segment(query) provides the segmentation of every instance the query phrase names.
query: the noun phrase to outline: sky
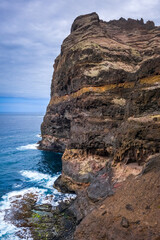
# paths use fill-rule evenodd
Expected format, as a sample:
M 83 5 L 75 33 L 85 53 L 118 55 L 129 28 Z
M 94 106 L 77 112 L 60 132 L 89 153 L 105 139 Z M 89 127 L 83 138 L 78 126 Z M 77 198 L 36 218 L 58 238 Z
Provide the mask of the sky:
M 54 59 L 59 55 L 62 42 L 64 38 L 68 36 L 70 32 L 71 25 L 77 16 L 93 12 L 97 12 L 101 20 L 108 21 L 114 19 L 118 19 L 121 17 L 127 18 L 144 19 L 144 21 L 153 20 L 156 25 L 160 26 L 160 18 L 159 14 L 160 10 L 160 0 L 74 0 L 4 0 L 0 0 L 0 112 L 45 112 L 50 96 L 50 88 L 53 71 L 53 67 Z

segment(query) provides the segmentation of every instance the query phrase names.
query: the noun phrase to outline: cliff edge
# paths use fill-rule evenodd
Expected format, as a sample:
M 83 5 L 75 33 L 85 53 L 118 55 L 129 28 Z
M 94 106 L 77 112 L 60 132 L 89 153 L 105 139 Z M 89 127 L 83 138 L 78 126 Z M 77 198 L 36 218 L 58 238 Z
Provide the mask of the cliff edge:
M 64 152 L 63 159 L 63 174 L 78 182 L 89 182 L 89 174 L 103 167 L 109 159 L 113 159 L 114 163 L 123 162 L 127 163 L 136 162 L 140 165 L 144 163 L 149 155 L 160 151 L 160 39 L 160 27 L 155 27 L 152 22 L 143 23 L 143 20 L 121 19 L 108 22 L 102 22 L 96 13 L 93 13 L 76 18 L 71 28 L 71 33 L 63 42 L 61 49 L 61 54 L 56 58 L 54 66 L 54 71 L 51 88 L 51 99 L 41 127 L 42 137 L 40 148 L 60 152 Z
M 126 239 L 123 233 L 119 235 L 119 227 L 113 238 L 110 233 L 104 237 L 96 233 L 94 218 L 99 215 L 99 219 L 113 222 L 117 219 L 121 219 L 120 209 L 116 208 L 113 212 L 114 218 L 109 217 L 111 210 L 107 210 L 101 217 L 96 211 L 92 211 L 99 202 L 106 200 L 105 206 L 112 203 L 109 201 L 118 202 L 114 198 L 123 195 L 124 191 L 114 194 L 118 184 L 124 183 L 130 196 L 135 189 L 131 183 L 133 179 L 138 186 L 143 185 L 143 173 L 149 164 L 154 166 L 155 160 L 158 167 L 160 159 L 159 155 L 160 151 L 160 27 L 156 27 L 152 21 L 144 23 L 143 19 L 137 20 L 120 18 L 120 19 L 107 22 L 101 21 L 96 13 L 91 13 L 76 18 L 72 25 L 70 35 L 63 41 L 60 55 L 55 59 L 54 70 L 51 88 L 51 98 L 41 127 L 42 139 L 40 143 L 40 149 L 62 152 L 62 176 L 56 181 L 55 186 L 63 191 L 75 192 L 79 195 L 73 208 L 79 222 L 91 212 L 81 225 L 91 223 L 90 235 L 78 228 L 76 232 L 77 239 L 118 239 L 117 235 L 122 237 L 119 239 Z M 151 231 L 147 230 L 145 236 L 133 234 L 133 239 L 159 239 L 160 234 L 158 229 L 159 223 L 156 219 L 156 225 Z M 129 224 L 124 217 L 120 225 L 124 225 L 124 229 L 128 229 Z M 157 190 L 160 183 L 155 179 L 157 188 L 152 195 L 157 197 Z M 124 182 L 129 180 L 131 174 L 134 176 L 130 184 Z M 152 167 L 149 180 L 144 181 L 150 181 L 154 175 Z M 132 207 L 130 203 L 126 203 L 131 213 Z M 134 192 L 134 198 L 138 197 L 139 192 Z M 136 181 L 136 177 L 140 177 L 140 185 Z M 134 226 L 139 225 L 141 220 L 137 220 Z M 145 186 L 141 192 L 145 195 Z M 124 231 L 132 232 L 131 228 Z M 155 235 L 148 233 L 155 231 Z M 155 186 L 151 184 L 150 189 Z M 95 233 L 94 238 L 91 233 Z M 132 203 L 135 201 L 130 199 Z

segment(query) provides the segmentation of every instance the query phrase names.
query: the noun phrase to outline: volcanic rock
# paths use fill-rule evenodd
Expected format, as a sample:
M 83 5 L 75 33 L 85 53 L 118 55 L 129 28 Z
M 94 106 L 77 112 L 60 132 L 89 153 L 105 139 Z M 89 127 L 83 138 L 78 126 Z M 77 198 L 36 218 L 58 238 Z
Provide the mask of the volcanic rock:
M 45 150 L 50 150 L 63 153 L 62 162 L 62 173 L 55 183 L 56 188 L 64 192 L 76 192 L 77 198 L 68 209 L 76 219 L 77 226 L 74 239 L 89 240 L 97 240 L 104 239 L 108 240 L 141 239 L 157 240 L 160 236 L 159 208 L 160 140 L 160 27 L 155 26 L 152 20 L 144 23 L 143 19 L 139 20 L 121 18 L 107 22 L 100 20 L 96 13 L 78 16 L 72 24 L 70 35 L 63 41 L 60 55 L 55 59 L 53 77 L 51 87 L 51 98 L 41 128 L 42 137 L 39 148 Z
M 105 168 L 106 163 L 112 159 L 115 165 L 120 162 L 127 164 L 137 162 L 138 165 L 143 165 L 147 160 L 149 156 L 160 152 L 160 27 L 156 27 L 153 22 L 149 21 L 145 24 L 143 19 L 137 20 L 120 18 L 120 19 L 107 22 L 101 21 L 96 13 L 83 15 L 76 18 L 71 28 L 71 33 L 63 42 L 60 55 L 56 59 L 54 65 L 54 71 L 51 88 L 51 99 L 41 127 L 42 137 L 40 144 L 40 148 L 46 150 L 50 150 L 64 153 L 62 160 L 63 162 L 62 181 L 68 183 L 68 187 L 73 185 L 73 190 L 78 189 L 80 185 L 90 183 L 92 175 Z
M 109 240 L 128 240 L 126 239 L 135 240 L 144 240 L 148 239 L 153 240 L 159 239 L 160 235 L 160 217 L 159 219 L 160 209 L 160 155 L 159 157 L 159 161 L 156 168 L 152 168 L 147 172 L 145 174 L 141 174 L 137 177 L 132 175 L 123 182 L 121 187 L 116 189 L 115 194 L 107 198 L 99 203 L 94 210 L 85 217 L 77 227 L 74 237 L 75 240 L 102 240 L 100 239 Z

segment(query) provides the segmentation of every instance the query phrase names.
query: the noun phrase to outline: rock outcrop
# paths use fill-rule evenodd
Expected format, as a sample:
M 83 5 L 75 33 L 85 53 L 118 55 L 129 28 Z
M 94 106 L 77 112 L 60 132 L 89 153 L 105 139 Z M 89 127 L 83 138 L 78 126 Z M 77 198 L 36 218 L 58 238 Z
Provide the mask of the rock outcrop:
M 128 240 L 126 239 L 135 240 L 160 240 L 160 217 L 159 219 L 160 212 L 160 154 L 156 155 L 152 156 L 149 161 L 144 168 L 141 175 L 137 177 L 131 176 L 124 182 L 117 187 L 114 195 L 104 200 L 89 214 L 82 221 L 77 228 L 74 236 L 74 240 Z
M 42 137 L 40 144 L 41 149 L 63 152 L 63 167 L 61 181 L 61 185 L 66 184 L 70 190 L 75 190 L 88 185 L 97 173 L 105 168 L 107 164 L 111 162 L 115 166 L 120 162 L 127 164 L 136 162 L 139 165 L 144 165 L 148 156 L 160 152 L 160 27 L 155 27 L 154 23 L 150 21 L 144 24 L 143 20 L 123 19 L 115 20 L 107 22 L 101 21 L 96 13 L 77 17 L 71 26 L 71 33 L 63 42 L 60 55 L 56 58 L 54 66 L 54 71 L 51 88 L 51 99 L 41 127 Z

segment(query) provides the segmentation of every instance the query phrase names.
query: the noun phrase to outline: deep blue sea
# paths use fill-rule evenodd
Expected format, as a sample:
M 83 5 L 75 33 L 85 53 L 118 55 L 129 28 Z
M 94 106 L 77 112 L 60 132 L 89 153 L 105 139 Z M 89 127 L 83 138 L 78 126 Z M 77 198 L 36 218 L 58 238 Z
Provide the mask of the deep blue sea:
M 53 183 L 60 173 L 61 169 L 61 154 L 51 152 L 43 151 L 37 149 L 37 143 L 40 139 L 40 128 L 43 118 L 42 114 L 30 115 L 32 114 L 0 114 L 0 240 L 14 240 L 19 239 L 16 235 L 17 228 L 10 223 L 4 220 L 5 210 L 9 209 L 12 202 L 16 196 L 23 196 L 24 194 L 32 192 L 38 194 L 38 203 L 44 203 L 48 201 L 48 196 L 52 196 L 52 200 L 51 204 L 55 207 L 59 200 L 69 197 L 66 195 L 62 194 L 53 188 Z M 31 239 L 29 238 L 24 236 L 24 239 Z

